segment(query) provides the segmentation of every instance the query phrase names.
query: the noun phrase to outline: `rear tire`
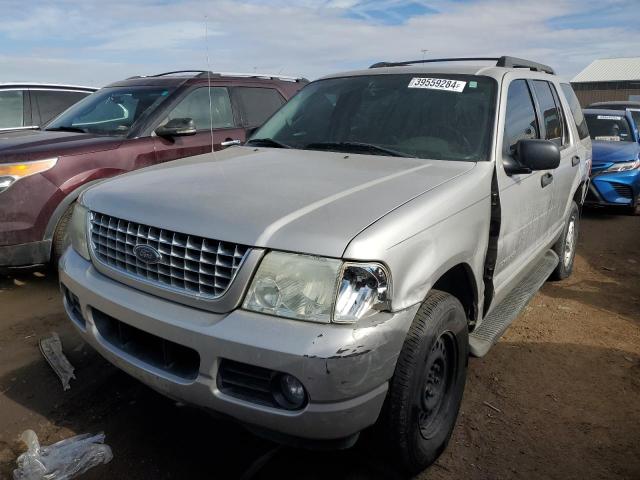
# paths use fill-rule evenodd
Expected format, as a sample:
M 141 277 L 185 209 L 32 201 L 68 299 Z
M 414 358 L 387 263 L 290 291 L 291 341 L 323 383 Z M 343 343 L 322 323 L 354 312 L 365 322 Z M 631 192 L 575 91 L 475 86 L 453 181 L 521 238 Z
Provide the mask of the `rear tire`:
M 75 205 L 74 201 L 66 210 L 58 222 L 53 236 L 52 259 L 53 266 L 56 267 L 58 262 L 68 246 L 71 244 L 71 239 L 69 233 L 69 223 L 71 219 Z
M 553 280 L 562 280 L 569 277 L 572 272 L 578 240 L 580 215 L 578 205 L 573 201 L 561 236 L 553 247 L 553 249 L 559 257 L 559 262 L 557 267 L 552 273 L 550 277 Z
M 407 473 L 416 474 L 435 462 L 447 446 L 456 421 L 464 390 L 468 360 L 468 324 L 464 308 L 456 298 L 447 293 L 434 290 L 429 294 L 417 313 L 407 335 L 397 363 L 394 375 L 390 382 L 389 392 L 381 419 L 383 425 L 380 433 L 384 434 L 383 442 L 387 451 L 393 452 L 396 459 Z

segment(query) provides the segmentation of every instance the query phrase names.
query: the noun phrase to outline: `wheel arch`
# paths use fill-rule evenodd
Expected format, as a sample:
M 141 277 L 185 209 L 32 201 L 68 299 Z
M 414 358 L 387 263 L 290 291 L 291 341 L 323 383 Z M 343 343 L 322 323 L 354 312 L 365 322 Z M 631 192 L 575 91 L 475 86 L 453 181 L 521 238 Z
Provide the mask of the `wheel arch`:
M 465 310 L 470 326 L 475 324 L 478 319 L 478 289 L 471 265 L 463 262 L 451 267 L 438 278 L 433 285 L 432 290 L 439 290 L 451 294 L 459 300 Z

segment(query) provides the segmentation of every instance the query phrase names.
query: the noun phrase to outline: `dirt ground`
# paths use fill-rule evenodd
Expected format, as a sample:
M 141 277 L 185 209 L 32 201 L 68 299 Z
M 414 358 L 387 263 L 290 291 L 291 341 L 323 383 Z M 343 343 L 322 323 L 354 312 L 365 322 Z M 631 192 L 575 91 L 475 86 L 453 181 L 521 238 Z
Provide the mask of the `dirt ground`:
M 585 213 L 574 275 L 564 282 L 548 283 L 485 358 L 471 359 L 469 376 L 461 413 L 451 443 L 437 463 L 417 478 L 424 479 L 640 479 L 640 219 L 598 211 Z M 253 436 L 235 424 L 211 418 L 204 412 L 174 404 L 111 366 L 82 342 L 64 316 L 54 273 L 26 273 L 0 278 L 0 478 L 10 479 L 16 456 L 23 448 L 16 439 L 27 427 L 36 431 L 44 445 L 78 433 L 104 431 L 115 456 L 112 462 L 89 471 L 83 479 L 233 479 L 237 478 L 356 479 L 398 479 L 391 464 L 372 452 L 365 441 L 344 452 L 309 452 L 278 446 Z M 58 331 L 77 376 L 66 393 L 38 351 L 37 341 L 52 331 Z

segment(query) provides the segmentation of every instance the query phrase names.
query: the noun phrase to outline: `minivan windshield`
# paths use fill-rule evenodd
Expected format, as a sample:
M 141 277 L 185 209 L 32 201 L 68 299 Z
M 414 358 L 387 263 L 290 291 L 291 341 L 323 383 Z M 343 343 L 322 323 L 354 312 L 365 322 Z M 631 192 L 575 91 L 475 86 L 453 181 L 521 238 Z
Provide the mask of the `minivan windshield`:
M 633 142 L 634 140 L 627 118 L 623 115 L 611 114 L 607 114 L 585 113 L 585 117 L 587 122 L 590 135 L 593 140 L 610 141 L 629 141 Z
M 135 123 L 147 112 L 151 112 L 168 97 L 172 90 L 165 87 L 111 87 L 104 88 L 82 100 L 67 110 L 47 125 L 45 130 L 52 131 L 66 131 L 88 133 L 103 135 L 126 135 Z
M 334 151 L 447 160 L 474 161 L 488 160 L 492 136 L 497 82 L 489 77 L 431 73 L 427 74 L 390 74 L 355 76 L 327 79 L 314 82 L 305 87 L 273 116 L 253 135 L 248 144 L 272 147 Z

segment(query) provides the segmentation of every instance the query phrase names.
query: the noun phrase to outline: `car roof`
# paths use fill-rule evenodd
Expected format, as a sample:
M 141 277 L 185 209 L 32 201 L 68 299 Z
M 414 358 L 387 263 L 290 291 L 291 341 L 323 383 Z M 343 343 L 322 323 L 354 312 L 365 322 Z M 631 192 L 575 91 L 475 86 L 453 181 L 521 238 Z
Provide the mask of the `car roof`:
M 587 108 L 583 110 L 585 114 L 610 115 L 622 117 L 625 117 L 625 112 L 617 109 L 595 108 Z
M 276 74 L 254 73 L 216 72 L 197 71 L 190 71 L 168 72 L 154 75 L 144 76 L 135 76 L 107 85 L 107 87 L 142 86 L 153 86 L 176 87 L 186 84 L 202 83 L 210 81 L 219 83 L 221 82 L 228 83 L 241 82 L 247 80 L 272 83 L 280 83 L 293 84 L 301 82 L 305 83 L 309 82 L 306 78 L 302 77 L 285 76 Z
M 635 108 L 640 108 L 640 102 L 619 100 L 620 101 L 611 101 L 595 102 L 589 105 L 587 108 L 605 108 L 610 107 Z
M 81 90 L 93 92 L 99 89 L 95 87 L 61 84 L 52 83 L 30 82 L 2 82 L 0 85 L 0 89 L 13 88 L 36 88 L 59 89 L 64 89 Z

